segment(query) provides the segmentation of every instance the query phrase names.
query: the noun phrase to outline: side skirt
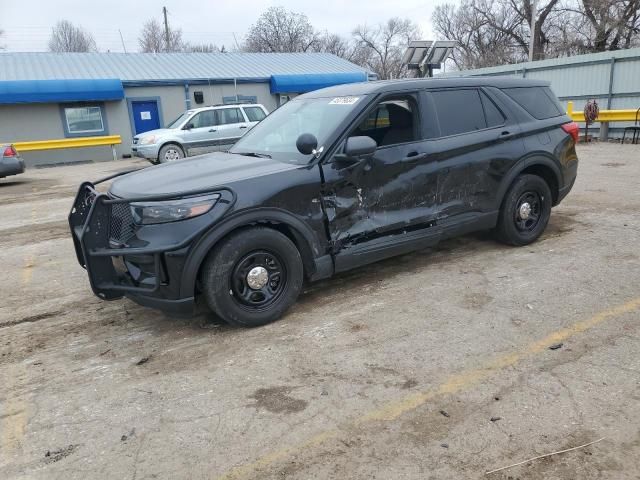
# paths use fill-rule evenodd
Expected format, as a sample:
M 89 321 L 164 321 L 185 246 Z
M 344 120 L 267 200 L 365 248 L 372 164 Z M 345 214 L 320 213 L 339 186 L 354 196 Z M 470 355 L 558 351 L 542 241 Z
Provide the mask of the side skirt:
M 449 219 L 438 220 L 435 225 L 422 229 L 409 232 L 400 232 L 343 248 L 335 257 L 335 272 L 341 272 L 391 257 L 408 253 L 412 251 L 434 246 L 444 239 L 466 234 L 475 231 L 490 229 L 496 226 L 499 211 L 487 213 L 475 213 L 459 215 Z

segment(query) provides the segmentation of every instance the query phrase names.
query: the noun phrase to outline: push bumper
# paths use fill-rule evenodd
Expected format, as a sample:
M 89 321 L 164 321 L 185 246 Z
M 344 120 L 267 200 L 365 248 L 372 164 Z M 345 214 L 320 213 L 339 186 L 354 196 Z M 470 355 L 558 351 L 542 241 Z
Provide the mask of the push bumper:
M 179 195 L 125 199 L 113 198 L 96 190 L 95 185 L 128 172 L 124 172 L 93 183 L 85 182 L 80 186 L 68 219 L 78 263 L 87 271 L 92 290 L 96 296 L 105 300 L 119 299 L 125 296 L 139 304 L 177 314 L 192 314 L 195 310 L 194 296 L 182 298 L 177 294 L 182 273 L 181 266 L 189 246 L 210 224 L 211 219 L 200 218 L 192 232 L 176 241 L 159 241 L 157 245 L 148 241 L 140 241 L 128 226 L 122 224 L 122 215 L 117 212 L 130 211 L 129 203 L 144 201 L 160 201 L 213 192 L 187 192 Z M 216 187 L 214 192 L 221 192 L 220 208 L 216 205 L 215 218 L 222 216 L 235 201 L 235 193 L 226 187 Z M 132 241 L 114 240 L 114 229 L 122 233 L 124 227 Z

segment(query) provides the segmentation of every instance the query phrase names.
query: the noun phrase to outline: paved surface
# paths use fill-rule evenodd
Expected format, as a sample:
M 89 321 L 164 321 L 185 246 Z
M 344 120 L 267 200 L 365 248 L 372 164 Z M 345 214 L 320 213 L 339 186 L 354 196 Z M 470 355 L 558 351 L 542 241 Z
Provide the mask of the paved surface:
M 0 264 L 4 270 L 0 311 L 0 478 L 71 479 L 133 478 L 340 479 L 437 479 L 460 478 L 533 479 L 640 479 L 640 147 L 594 144 L 580 149 L 581 166 L 575 190 L 554 212 L 546 235 L 531 247 L 510 249 L 481 234 L 444 242 L 438 248 L 396 258 L 312 286 L 282 321 L 256 330 L 233 329 L 205 316 L 187 320 L 172 319 L 124 300 L 103 303 L 92 296 L 86 276 L 75 261 L 65 219 L 77 183 L 144 162 L 131 161 L 29 171 L 24 176 L 0 181 Z M 485 476 L 484 472 L 539 455 L 602 439 L 598 444 Z

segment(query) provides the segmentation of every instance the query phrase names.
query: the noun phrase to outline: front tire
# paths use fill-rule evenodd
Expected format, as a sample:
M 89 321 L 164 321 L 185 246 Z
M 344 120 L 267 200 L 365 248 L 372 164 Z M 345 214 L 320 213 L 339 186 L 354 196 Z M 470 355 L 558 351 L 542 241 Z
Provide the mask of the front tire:
M 210 253 L 204 264 L 202 274 L 203 293 L 210 308 L 229 324 L 245 327 L 261 326 L 279 319 L 296 300 L 302 288 L 303 280 L 303 266 L 300 254 L 294 243 L 282 233 L 272 229 L 260 227 L 242 230 L 229 236 Z
M 167 144 L 162 147 L 159 152 L 158 157 L 158 163 L 166 163 L 181 159 L 185 157 L 184 151 L 179 145 L 175 144 Z
M 517 177 L 505 195 L 499 217 L 498 224 L 495 231 L 497 239 L 510 245 L 521 246 L 527 245 L 537 240 L 546 228 L 550 217 L 552 202 L 552 195 L 549 187 L 545 180 L 536 175 L 526 174 Z

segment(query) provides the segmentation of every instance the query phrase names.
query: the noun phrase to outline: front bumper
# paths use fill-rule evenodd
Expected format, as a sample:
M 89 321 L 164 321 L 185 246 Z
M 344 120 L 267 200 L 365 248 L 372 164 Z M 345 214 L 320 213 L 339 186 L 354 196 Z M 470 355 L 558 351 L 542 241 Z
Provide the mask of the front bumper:
M 87 270 L 91 287 L 95 295 L 105 300 L 112 300 L 127 297 L 142 305 L 161 309 L 168 312 L 184 314 L 193 313 L 195 306 L 194 296 L 181 297 L 180 286 L 184 265 L 191 246 L 201 234 L 225 214 L 235 201 L 235 194 L 228 187 L 217 187 L 202 191 L 151 197 L 125 199 L 113 198 L 96 190 L 95 185 L 128 172 L 123 172 L 94 183 L 85 182 L 80 186 L 68 219 L 78 263 Z M 211 211 L 193 219 L 157 225 L 140 226 L 128 222 L 126 212 L 130 211 L 129 203 L 144 201 L 161 201 L 215 192 L 222 196 Z
M 156 161 L 158 158 L 159 149 L 159 145 L 148 145 L 132 144 L 131 149 L 133 155 L 144 159 Z
M 23 160 L 19 157 L 2 157 L 0 160 L 0 177 L 4 177 L 24 173 L 25 169 L 25 165 Z

